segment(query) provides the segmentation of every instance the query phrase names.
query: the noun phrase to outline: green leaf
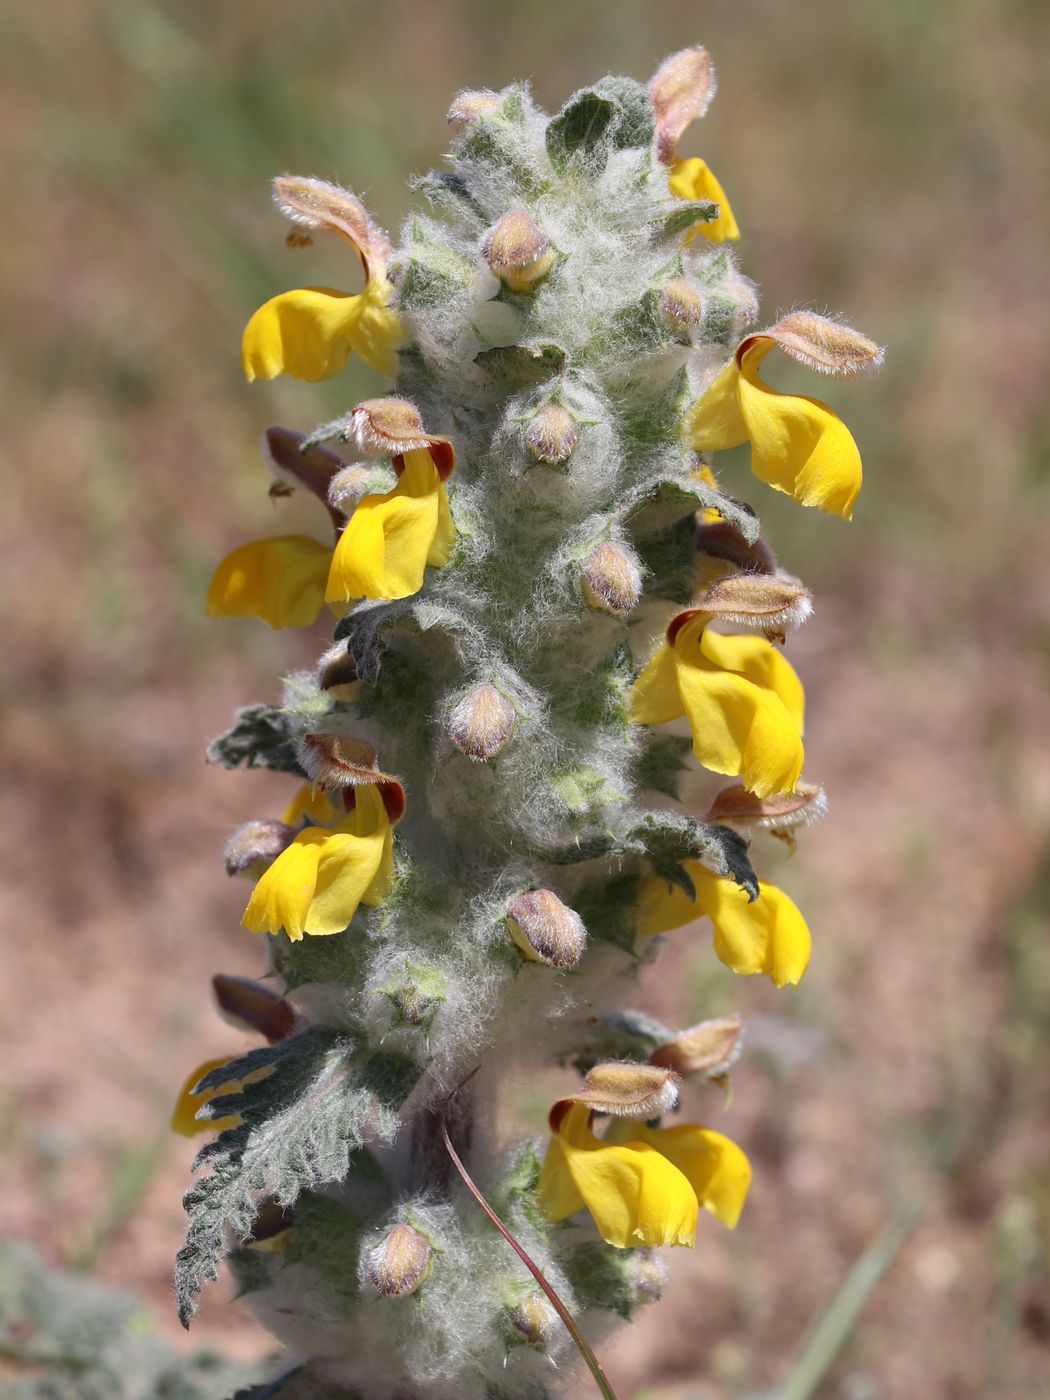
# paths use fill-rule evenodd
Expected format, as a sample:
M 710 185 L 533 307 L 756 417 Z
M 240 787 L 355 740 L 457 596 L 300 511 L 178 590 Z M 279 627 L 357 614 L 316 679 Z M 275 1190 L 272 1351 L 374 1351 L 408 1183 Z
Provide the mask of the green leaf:
M 617 109 L 617 120 L 612 142 L 616 149 L 650 149 L 655 131 L 655 119 L 652 101 L 646 86 L 630 78 L 618 76 L 607 76 L 595 84 L 594 91 L 603 97 L 613 101 Z
M 574 95 L 548 125 L 545 138 L 547 150 L 555 170 L 563 174 L 574 160 L 592 173 L 600 173 L 607 163 L 612 148 L 618 114 L 616 103 L 594 91 L 585 90 Z
M 654 113 L 646 87 L 628 78 L 608 77 L 591 88 L 576 93 L 548 125 L 546 135 L 547 150 L 555 170 L 563 174 L 574 164 L 593 175 L 601 174 L 613 150 L 650 149 L 654 130 Z
M 567 363 L 566 351 L 554 344 L 543 344 L 535 346 L 511 346 L 495 347 L 479 352 L 475 358 L 475 363 L 493 382 L 505 387 L 523 387 L 547 381 L 562 371 Z
M 635 762 L 634 769 L 635 777 L 639 787 L 661 793 L 677 799 L 679 787 L 679 775 L 689 771 L 691 766 L 686 760 L 692 749 L 692 740 L 686 736 L 649 732 L 648 741 Z
M 676 241 L 698 224 L 710 221 L 717 217 L 718 205 L 711 201 L 680 201 L 668 212 L 660 216 L 652 225 L 654 243 Z
M 236 710 L 236 722 L 233 727 L 213 740 L 206 751 L 207 762 L 233 769 L 243 763 L 248 768 L 261 767 L 306 777 L 297 759 L 292 720 L 284 710 L 263 703 Z
M 450 172 L 429 172 L 410 181 L 410 187 L 424 195 L 435 208 L 455 216 L 463 217 L 474 223 L 487 223 L 486 212 L 475 198 L 463 176 Z
M 213 1087 L 267 1066 L 272 1073 L 208 1104 L 211 1117 L 237 1112 L 243 1121 L 203 1146 L 194 1165 L 208 1170 L 183 1197 L 189 1220 L 186 1239 L 176 1259 L 176 1294 L 180 1318 L 187 1327 L 196 1309 L 196 1296 L 205 1282 L 217 1278 L 227 1233 L 242 1241 L 248 1237 L 255 1216 L 257 1194 L 264 1192 L 282 1206 L 293 1205 L 301 1191 L 345 1179 L 354 1151 L 363 1146 L 366 1130 L 389 1142 L 397 1126 L 397 1111 L 418 1078 L 419 1068 L 403 1054 L 378 1052 L 356 1056 L 350 1039 L 331 1028 L 316 1027 L 271 1047 L 257 1049 L 204 1078 L 201 1087 Z
M 581 917 L 590 938 L 611 944 L 631 954 L 635 954 L 636 934 L 636 922 L 635 909 L 640 878 L 634 873 L 622 873 L 590 882 L 577 891 L 573 899 L 573 906 Z
M 337 624 L 334 634 L 335 641 L 346 640 L 349 654 L 354 663 L 357 675 L 365 684 L 374 684 L 378 677 L 384 646 L 383 633 L 389 630 L 412 607 L 409 600 L 360 604 Z
M 695 885 L 683 865 L 686 860 L 697 859 L 714 873 L 732 880 L 746 890 L 751 900 L 758 896 L 758 882 L 748 858 L 748 842 L 730 827 L 697 822 L 681 812 L 647 812 L 631 830 L 631 837 L 645 852 L 655 873 L 684 891 L 690 900 L 696 900 Z

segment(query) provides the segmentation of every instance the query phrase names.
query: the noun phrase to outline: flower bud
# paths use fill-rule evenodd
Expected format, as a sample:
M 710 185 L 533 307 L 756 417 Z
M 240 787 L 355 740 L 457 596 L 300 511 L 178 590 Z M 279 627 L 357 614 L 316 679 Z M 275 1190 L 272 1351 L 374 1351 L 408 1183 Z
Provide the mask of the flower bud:
M 236 829 L 227 841 L 224 852 L 224 861 L 227 874 L 231 876 L 243 875 L 255 882 L 293 840 L 297 833 L 295 828 L 277 820 L 256 820 L 247 822 Z
M 499 108 L 501 99 L 498 94 L 489 90 L 469 90 L 458 93 L 453 100 L 447 115 L 447 121 L 451 125 L 471 126 L 491 115 Z
M 676 1108 L 678 1103 L 677 1074 L 671 1069 L 650 1064 L 604 1062 L 596 1065 L 586 1074 L 580 1089 L 576 1094 L 566 1096 L 561 1102 L 582 1103 L 596 1111 L 623 1117 L 646 1119 L 655 1118 Z
M 432 1264 L 433 1249 L 427 1237 L 408 1224 L 399 1223 L 367 1255 L 364 1261 L 365 1280 L 383 1297 L 403 1297 L 415 1292 L 427 1278 Z
M 507 1307 L 506 1316 L 516 1340 L 528 1345 L 541 1346 L 548 1342 L 558 1322 L 557 1312 L 543 1293 L 536 1292 L 528 1295 L 512 1307 Z
M 345 641 L 339 641 L 328 649 L 320 658 L 317 675 L 319 688 L 332 698 L 346 703 L 357 701 L 363 686 L 357 676 L 356 666 Z
M 702 46 L 696 46 L 679 51 L 665 59 L 648 84 L 656 119 L 656 146 L 658 158 L 667 164 L 674 160 L 679 138 L 688 125 L 705 114 L 716 92 L 716 76 L 710 56 Z
M 415 1027 L 425 1027 L 429 1025 L 441 1004 L 446 1000 L 446 981 L 441 972 L 423 965 L 409 964 L 395 978 L 382 989 L 391 1002 L 401 1023 Z
M 518 209 L 509 211 L 484 238 L 481 252 L 492 270 L 512 292 L 530 293 L 535 283 L 547 275 L 555 260 L 555 250 L 550 240 L 526 211 Z
M 548 402 L 531 418 L 525 433 L 525 442 L 529 450 L 538 461 L 554 465 L 566 461 L 577 446 L 579 437 L 576 421 L 570 412 L 561 405 L 553 402 Z
M 516 722 L 516 713 L 511 702 L 491 684 L 484 684 L 472 690 L 458 702 L 449 715 L 447 725 L 449 735 L 463 754 L 474 761 L 483 761 L 495 757 L 510 741 Z
M 388 492 L 393 484 L 393 477 L 388 468 L 380 467 L 370 463 L 355 463 L 343 466 L 331 479 L 328 485 L 327 501 L 330 507 L 342 516 L 349 516 L 365 495 Z
M 641 570 L 635 557 L 621 545 L 607 541 L 594 546 L 581 565 L 580 584 L 584 599 L 591 608 L 608 612 L 624 620 L 634 609 L 640 598 L 642 583 Z
M 577 966 L 585 950 L 587 934 L 580 916 L 549 890 L 539 889 L 520 894 L 509 904 L 506 919 L 512 938 L 527 960 L 540 962 L 562 970 L 568 970 Z
M 661 294 L 660 303 L 662 314 L 673 330 L 686 334 L 702 322 L 704 310 L 701 295 L 691 280 L 682 276 L 670 279 L 665 285 Z
M 652 1303 L 661 1300 L 669 1279 L 669 1268 L 654 1251 L 638 1251 L 630 1261 L 630 1279 L 635 1301 L 640 1304 Z
M 241 1029 L 246 1029 L 262 1034 L 272 1045 L 286 1038 L 294 1031 L 296 1017 L 295 1010 L 290 1003 L 262 983 L 246 977 L 221 974 L 212 977 L 213 990 L 220 1012 L 227 1021 Z
M 723 520 L 703 520 L 698 523 L 696 531 L 696 549 L 699 554 L 726 561 L 741 571 L 772 575 L 776 570 L 776 561 L 772 551 L 760 536 L 750 544 L 733 525 Z
M 884 349 L 854 329 L 812 312 L 796 312 L 783 317 L 776 325 L 759 333 L 773 339 L 785 353 L 813 370 L 837 377 L 850 377 L 868 368 L 877 368 L 882 362 Z
M 759 630 L 770 639 L 783 640 L 785 631 L 799 627 L 812 613 L 812 597 L 802 584 L 786 575 L 767 575 L 742 571 L 716 580 L 694 604 L 695 609 L 706 612 L 737 627 Z
M 652 1052 L 650 1059 L 652 1064 L 670 1069 L 681 1075 L 703 1074 L 707 1079 L 723 1076 L 739 1056 L 743 1042 L 743 1023 L 738 1015 L 707 1020 L 679 1033 Z

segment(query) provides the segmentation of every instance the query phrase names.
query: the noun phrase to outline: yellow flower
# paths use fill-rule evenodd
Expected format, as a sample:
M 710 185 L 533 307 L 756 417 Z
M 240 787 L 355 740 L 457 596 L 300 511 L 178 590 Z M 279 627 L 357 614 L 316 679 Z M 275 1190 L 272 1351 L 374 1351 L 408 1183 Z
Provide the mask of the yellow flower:
M 748 336 L 694 408 L 688 421 L 688 435 L 697 451 L 720 451 L 751 441 L 751 470 L 761 481 L 809 506 L 817 506 L 849 520 L 862 480 L 862 466 L 858 448 L 846 425 L 821 400 L 784 393 L 766 384 L 758 372 L 763 359 L 782 342 L 774 332 Z
M 289 535 L 258 540 L 239 547 L 220 562 L 210 583 L 207 600 L 207 615 L 221 617 L 259 617 L 275 629 L 309 625 L 316 621 L 324 602 L 325 587 L 333 555 L 332 548 L 304 535 Z
M 759 796 L 793 791 L 803 768 L 804 693 L 797 674 L 780 651 L 762 637 L 722 635 L 706 629 L 710 614 L 688 610 L 671 621 L 666 638 L 636 680 L 632 695 L 632 718 L 638 724 L 660 724 L 688 715 L 696 759 L 712 772 L 741 777 L 745 787 Z
M 415 448 L 392 458 L 400 480 L 391 492 L 363 496 L 337 542 L 324 598 L 330 602 L 344 602 L 355 598 L 396 599 L 412 596 L 422 587 L 426 566 L 441 567 L 449 560 L 454 534 L 446 488 L 439 465 L 451 461 L 447 455 L 437 456 L 428 448 Z
M 312 824 L 320 826 L 334 826 L 339 821 L 340 812 L 333 804 L 325 790 L 311 783 L 304 783 L 298 788 L 281 817 L 282 822 L 290 826 L 297 826 L 305 817 Z
M 324 181 L 283 176 L 274 182 L 275 199 L 282 211 L 303 229 L 333 231 L 348 241 L 360 257 L 366 280 L 362 292 L 352 295 L 328 287 L 311 287 L 282 293 L 265 303 L 250 319 L 242 338 L 242 366 L 247 380 L 272 379 L 283 372 L 301 380 L 317 381 L 338 373 L 352 352 L 385 376 L 396 373 L 396 351 L 404 341 L 400 321 L 388 304 L 394 290 L 385 273 L 389 246 L 384 236 L 373 226 L 360 202 L 351 193 Z M 297 241 L 311 241 L 308 234 Z
M 249 931 L 278 934 L 283 930 L 295 942 L 307 934 L 320 937 L 339 933 L 349 925 L 359 904 L 377 905 L 387 896 L 394 881 L 392 823 L 385 802 L 383 785 L 368 783 L 351 789 L 355 804 L 347 818 L 330 828 L 307 826 L 280 855 L 257 882 L 241 922 Z
M 265 1066 L 252 1072 L 242 1080 L 232 1079 L 215 1088 L 195 1093 L 196 1087 L 207 1074 L 233 1061 L 239 1056 L 227 1056 L 209 1060 L 198 1066 L 186 1079 L 178 1095 L 171 1121 L 171 1130 L 183 1136 L 194 1136 L 204 1132 L 221 1132 L 239 1125 L 243 1120 L 239 1114 L 230 1114 L 218 1119 L 196 1120 L 196 1114 L 201 1107 L 215 1098 L 239 1092 L 244 1085 L 256 1082 L 272 1072 L 272 1066 Z
M 584 1103 L 558 1103 L 551 1115 L 552 1136 L 539 1184 L 540 1203 L 552 1221 L 562 1221 L 585 1207 L 590 1212 L 604 1241 L 618 1248 L 667 1245 L 694 1246 L 700 1206 L 731 1228 L 735 1227 L 748 1191 L 752 1172 L 744 1152 L 722 1134 L 693 1125 L 653 1130 L 629 1119 L 615 1119 L 603 1140 L 590 1131 L 591 1111 Z
M 637 901 L 637 932 L 644 937 L 673 930 L 707 915 L 714 926 L 714 950 L 721 961 L 740 975 L 766 974 L 778 987 L 799 982 L 807 967 L 811 951 L 811 936 L 802 914 L 792 900 L 777 887 L 759 881 L 759 896 L 750 903 L 746 892 L 732 880 L 714 874 L 695 860 L 683 864 L 694 884 L 697 898 L 693 902 L 679 887 L 670 887 L 665 879 L 653 875 L 643 881 Z
M 672 193 L 684 200 L 709 200 L 718 204 L 718 216 L 712 220 L 698 222 L 688 234 L 685 241 L 690 242 L 699 235 L 715 243 L 739 239 L 740 233 L 736 220 L 722 187 L 703 159 L 696 158 L 673 161 L 669 170 L 669 183 Z

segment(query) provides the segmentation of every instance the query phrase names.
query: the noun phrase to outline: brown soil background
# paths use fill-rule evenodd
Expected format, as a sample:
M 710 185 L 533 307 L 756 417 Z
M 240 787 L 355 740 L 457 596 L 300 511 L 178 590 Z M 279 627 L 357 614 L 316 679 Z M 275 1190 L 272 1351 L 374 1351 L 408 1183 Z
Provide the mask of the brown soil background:
M 533 76 L 538 98 L 553 108 L 575 87 L 609 69 L 645 76 L 667 51 L 704 41 L 715 52 L 722 91 L 685 153 L 703 151 L 729 191 L 745 234 L 744 268 L 762 286 L 766 310 L 836 307 L 891 348 L 880 379 L 825 389 L 864 448 L 868 481 L 851 528 L 769 497 L 738 462 L 724 471 L 762 512 L 768 534 L 817 594 L 817 613 L 790 651 L 810 694 L 807 773 L 828 785 L 833 815 L 806 837 L 795 860 L 757 852 L 805 909 L 816 956 L 803 986 L 778 994 L 715 964 L 702 928 L 678 935 L 647 978 L 647 1008 L 683 1024 L 733 1007 L 751 1024 L 751 1048 L 734 1075 L 734 1105 L 698 1095 L 696 1112 L 733 1133 L 756 1164 L 756 1186 L 739 1232 L 704 1229 L 696 1254 L 676 1256 L 669 1298 L 604 1348 L 609 1373 L 622 1397 L 643 1391 L 720 1398 L 787 1394 L 808 1333 L 852 1266 L 902 1212 L 919 1214 L 815 1395 L 843 1400 L 1020 1397 L 1050 1394 L 1050 752 L 1045 682 L 1050 654 L 1046 255 L 1049 12 L 1022 0 L 959 0 L 954 5 L 579 2 L 520 10 L 464 1 L 371 6 L 304 0 L 295 6 L 64 0 L 0 12 L 0 151 L 8 190 L 0 279 L 7 347 L 1 370 L 4 421 L 3 995 L 0 999 L 0 1232 L 32 1238 L 55 1260 L 140 1292 L 159 1327 L 178 1341 L 192 1346 L 206 1337 L 245 1357 L 266 1350 L 267 1341 L 218 1286 L 207 1299 L 192 1338 L 182 1342 L 169 1299 L 181 1197 L 193 1146 L 165 1135 L 172 1092 L 189 1066 L 239 1045 L 211 1013 L 207 990 L 214 971 L 254 973 L 264 949 L 238 928 L 244 890 L 225 881 L 218 858 L 229 828 L 252 815 L 273 812 L 286 785 L 267 774 L 227 775 L 204 765 L 201 748 L 237 704 L 274 695 L 274 678 L 318 651 L 322 637 L 204 623 L 201 603 L 211 565 L 227 548 L 273 526 L 263 478 L 252 456 L 261 427 L 276 419 L 304 427 L 351 403 L 373 386 L 360 368 L 318 386 L 245 386 L 235 351 L 243 320 L 262 299 L 302 280 L 338 285 L 344 270 L 318 250 L 308 272 L 283 251 L 281 221 L 268 209 L 265 178 L 285 168 L 340 178 L 365 194 L 379 218 L 395 228 L 410 201 L 400 179 L 438 160 L 445 108 L 459 88 Z M 306 507 L 284 507 L 281 529 L 308 528 Z M 521 1113 L 538 1126 L 541 1105 L 523 1099 Z

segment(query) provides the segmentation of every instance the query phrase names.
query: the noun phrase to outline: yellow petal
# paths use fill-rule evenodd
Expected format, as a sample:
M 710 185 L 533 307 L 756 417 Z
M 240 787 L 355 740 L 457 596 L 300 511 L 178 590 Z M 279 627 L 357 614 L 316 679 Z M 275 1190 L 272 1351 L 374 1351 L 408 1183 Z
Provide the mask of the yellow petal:
M 538 1193 L 541 1207 L 552 1222 L 558 1222 L 575 1214 L 586 1205 L 576 1185 L 568 1165 L 559 1136 L 555 1134 L 550 1139 L 538 1186 Z
M 759 881 L 759 897 L 749 902 L 745 891 L 733 882 L 690 862 L 686 865 L 696 885 L 698 906 L 711 920 L 714 927 L 714 949 L 720 960 L 740 975 L 765 974 L 778 986 L 798 984 L 805 971 L 811 954 L 811 936 L 803 916 L 792 900 L 778 887 Z
M 670 885 L 663 876 L 651 875 L 642 879 L 636 899 L 636 933 L 641 936 L 653 936 L 682 927 L 703 917 L 704 910 L 696 903 L 677 885 Z M 684 868 L 691 874 L 696 862 L 686 861 Z
M 242 1120 L 239 1114 L 233 1114 L 217 1119 L 197 1121 L 195 1116 L 198 1110 L 212 1099 L 236 1092 L 241 1086 L 241 1081 L 233 1080 L 202 1093 L 194 1093 L 196 1085 L 211 1071 L 231 1062 L 233 1055 L 209 1060 L 200 1065 L 188 1076 L 179 1093 L 171 1120 L 171 1130 L 183 1136 L 193 1136 L 205 1132 L 220 1132 L 238 1125 Z
M 281 821 L 288 825 L 297 826 L 306 816 L 312 824 L 323 826 L 333 826 L 343 815 L 332 803 L 324 789 L 316 788 L 310 783 L 304 783 L 299 787 L 282 816 Z
M 713 632 L 708 628 L 703 631 L 700 641 L 701 650 L 713 664 L 741 675 L 753 683 L 777 694 L 796 723 L 800 734 L 804 733 L 805 695 L 801 680 L 780 649 L 761 637 L 748 635 L 732 635 Z
M 739 407 L 752 444 L 752 471 L 763 481 L 808 506 L 818 506 L 849 520 L 863 478 L 859 451 L 847 427 L 828 406 L 816 399 L 786 394 L 767 385 L 759 375 L 759 365 L 776 343 L 768 337 L 756 337 L 743 354 L 739 386 Z
M 651 1129 L 641 1127 L 640 1138 L 652 1146 L 677 1167 L 687 1179 L 701 1207 L 711 1213 L 730 1229 L 735 1228 L 748 1194 L 752 1176 L 750 1164 L 745 1154 L 732 1140 L 720 1133 L 691 1124 L 684 1124 L 669 1128 Z
M 750 902 L 745 891 L 728 878 L 720 877 L 691 859 L 683 864 L 696 889 L 696 902 L 661 877 L 651 876 L 641 881 L 636 904 L 636 930 L 639 935 L 648 936 L 671 931 L 706 915 L 714 925 L 714 949 L 720 960 L 740 975 L 765 974 L 778 986 L 798 983 L 807 968 L 811 952 L 811 937 L 804 919 L 794 902 L 779 888 L 760 881 L 758 898 Z
M 426 449 L 405 453 L 405 466 L 397 485 L 391 492 L 362 497 L 337 543 L 325 594 L 327 601 L 340 602 L 355 598 L 396 599 L 411 596 L 422 587 L 426 566 L 438 539 L 443 497 L 448 501 L 432 458 Z
M 734 356 L 723 368 L 691 411 L 687 421 L 687 434 L 696 451 L 722 451 L 738 446 L 748 440 L 749 430 L 741 412 L 739 389 L 740 385 L 740 371 Z
M 247 380 L 271 379 L 283 373 L 310 382 L 324 379 L 340 371 L 353 351 L 382 374 L 391 375 L 397 367 L 394 352 L 402 342 L 400 321 L 387 305 L 392 289 L 384 277 L 368 282 L 361 293 L 351 295 L 326 287 L 296 289 L 274 297 L 253 314 L 242 337 L 242 366 Z
M 740 232 L 729 203 L 719 182 L 702 159 L 692 158 L 673 162 L 669 170 L 669 183 L 672 193 L 685 200 L 711 200 L 719 205 L 718 215 L 714 220 L 699 223 L 687 234 L 687 243 L 697 236 L 702 236 L 715 243 L 739 239 Z
M 562 1149 L 571 1177 L 605 1242 L 619 1248 L 678 1245 L 691 1247 L 695 1242 L 698 1211 L 697 1198 L 685 1176 L 667 1158 L 646 1143 L 635 1141 L 623 1146 L 600 1146 L 590 1149 L 572 1147 L 563 1142 Z
M 307 536 L 291 535 L 254 541 L 237 549 L 223 559 L 215 571 L 208 591 L 207 612 L 209 616 L 236 617 L 257 616 L 276 629 L 309 625 L 316 621 L 324 600 L 324 591 L 332 556 L 332 549 Z
M 713 772 L 741 777 L 745 787 L 760 797 L 794 790 L 802 770 L 804 754 L 798 723 L 778 694 L 734 671 L 724 670 L 707 656 L 703 647 L 704 618 L 700 616 L 683 625 L 675 638 L 673 649 L 679 693 L 692 730 L 694 752 L 698 761 Z
M 685 712 L 678 686 L 677 667 L 672 649 L 665 642 L 660 645 L 634 683 L 631 695 L 631 718 L 635 723 L 648 725 L 664 723 L 680 718 Z
M 383 873 L 384 858 L 389 849 L 389 824 L 377 788 L 370 783 L 357 789 L 355 809 L 336 828 L 306 827 L 266 871 L 256 885 L 242 920 L 243 926 L 254 932 L 280 933 L 281 929 L 295 942 L 305 935 L 326 936 L 342 932 L 350 923 L 358 906 L 367 894 L 373 903 L 382 897 L 377 880 Z

